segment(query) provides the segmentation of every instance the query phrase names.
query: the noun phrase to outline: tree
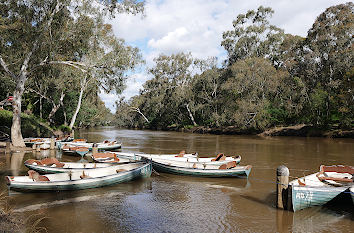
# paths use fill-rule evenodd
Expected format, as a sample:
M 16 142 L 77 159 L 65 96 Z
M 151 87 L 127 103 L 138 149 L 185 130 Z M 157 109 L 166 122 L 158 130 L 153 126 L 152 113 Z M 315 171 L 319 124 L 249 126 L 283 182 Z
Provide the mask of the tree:
M 319 125 L 328 125 L 334 117 L 335 120 L 341 107 L 341 98 L 354 101 L 353 92 L 348 82 L 350 78 L 345 74 L 353 68 L 354 55 L 353 44 L 354 4 L 350 2 L 348 3 L 330 7 L 317 17 L 316 21 L 308 32 L 307 38 L 303 42 L 296 51 L 298 55 L 297 60 L 298 64 L 295 68 L 294 74 L 304 80 L 309 90 L 310 104 L 307 110 L 312 117 L 312 123 Z M 353 119 L 353 114 L 346 114 L 346 117 Z
M 80 47 L 81 51 L 71 50 L 71 56 L 69 56 L 68 49 L 62 50 L 68 41 L 54 40 L 52 39 L 64 34 L 67 25 L 76 20 L 74 14 L 86 12 L 89 15 L 93 15 L 99 8 L 93 9 L 89 7 L 89 2 L 83 1 L 43 1 L 19 0 L 21 1 L 9 0 L 2 0 L 0 3 L 0 58 L 1 72 L 13 79 L 16 85 L 13 95 L 13 121 L 11 129 L 11 138 L 14 146 L 25 146 L 23 140 L 21 132 L 21 102 L 25 87 L 26 82 L 29 76 L 42 66 L 57 64 L 67 65 L 84 71 L 93 66 L 83 65 L 82 60 L 78 59 L 76 55 L 82 55 L 78 52 L 84 52 L 85 46 Z M 142 5 L 137 1 L 129 0 L 124 2 L 116 1 L 97 1 L 98 6 L 102 3 L 109 7 L 110 12 L 130 12 L 135 13 L 142 10 Z M 81 41 L 87 41 L 82 34 Z M 114 63 L 110 63 L 106 65 L 114 65 Z M 105 70 L 103 66 L 101 70 Z
M 269 125 L 269 114 L 266 109 L 276 96 L 276 92 L 280 82 L 288 74 L 285 72 L 280 70 L 276 70 L 269 61 L 263 58 L 246 58 L 248 59 L 238 61 L 230 67 L 232 75 L 222 86 L 222 90 L 226 92 L 229 101 L 224 104 L 229 105 L 227 114 L 229 118 L 228 124 L 235 124 L 241 128 L 263 129 Z
M 274 12 L 271 8 L 260 6 L 256 11 L 250 10 L 245 14 L 239 14 L 233 22 L 234 29 L 223 33 L 223 40 L 220 44 L 224 47 L 228 54 L 228 64 L 231 65 L 239 60 L 240 60 L 252 57 L 260 57 L 269 58 L 276 66 L 280 65 L 278 58 L 280 52 L 279 48 L 283 41 L 284 37 L 284 33 L 282 29 L 270 24 L 268 19 Z

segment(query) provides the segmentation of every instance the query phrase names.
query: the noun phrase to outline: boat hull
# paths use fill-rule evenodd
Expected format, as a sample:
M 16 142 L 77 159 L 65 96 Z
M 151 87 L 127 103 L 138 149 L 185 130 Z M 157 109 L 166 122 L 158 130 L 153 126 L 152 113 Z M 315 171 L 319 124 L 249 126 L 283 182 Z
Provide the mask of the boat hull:
M 351 194 L 353 205 L 354 203 L 354 186 L 349 189 L 349 190 Z
M 152 167 L 152 163 L 141 163 L 142 165 L 134 169 L 127 171 L 120 172 L 115 174 L 106 176 L 91 178 L 87 178 L 79 180 L 67 181 L 56 181 L 34 182 L 29 183 L 23 182 L 11 181 L 11 177 L 6 177 L 10 190 L 21 191 L 35 192 L 48 191 L 76 190 L 96 188 L 100 187 L 113 185 L 133 180 L 138 178 L 147 177 L 151 177 Z
M 292 185 L 290 186 L 291 192 L 292 208 L 294 212 L 310 207 L 323 205 L 325 204 L 347 189 L 349 188 L 345 187 L 330 187 L 322 186 L 324 187 L 312 186 L 306 186 Z
M 154 161 L 152 161 L 153 167 L 156 171 L 180 175 L 194 176 L 201 177 L 234 177 L 247 178 L 249 175 L 251 171 L 251 166 L 247 166 L 247 169 L 224 169 L 226 170 L 218 169 L 198 169 L 182 167 L 173 166 L 161 163 Z

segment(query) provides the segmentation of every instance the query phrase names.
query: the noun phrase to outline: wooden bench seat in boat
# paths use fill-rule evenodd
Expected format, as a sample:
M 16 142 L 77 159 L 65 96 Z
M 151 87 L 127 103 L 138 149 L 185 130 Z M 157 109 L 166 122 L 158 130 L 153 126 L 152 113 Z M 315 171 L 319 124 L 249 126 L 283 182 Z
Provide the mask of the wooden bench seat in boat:
M 51 181 L 48 178 L 48 177 L 41 175 L 37 172 L 32 170 L 29 170 L 28 172 L 29 178 L 33 180 L 34 181 Z

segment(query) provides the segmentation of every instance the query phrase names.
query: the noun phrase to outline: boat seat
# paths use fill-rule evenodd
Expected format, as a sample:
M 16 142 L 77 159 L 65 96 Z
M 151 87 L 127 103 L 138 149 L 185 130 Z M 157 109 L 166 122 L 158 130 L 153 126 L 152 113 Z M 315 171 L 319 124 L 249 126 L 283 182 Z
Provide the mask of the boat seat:
M 354 174 L 354 167 L 352 166 L 336 165 L 331 166 L 327 166 L 321 165 L 320 168 L 320 172 L 330 172 L 345 173 Z
M 126 169 L 117 169 L 116 171 L 117 173 L 127 171 Z
M 229 162 L 225 164 L 220 165 L 219 169 L 223 170 L 228 169 L 229 169 L 233 168 L 237 166 L 236 163 L 236 161 L 233 161 Z
M 181 151 L 180 151 L 178 155 L 174 156 L 177 157 L 184 157 L 185 153 L 185 151 L 183 150 Z
M 54 164 L 59 163 L 59 161 L 55 158 L 45 158 L 41 160 L 42 165 L 45 165 L 50 166 Z
M 65 165 L 66 164 L 62 163 L 58 162 L 60 163 L 55 163 L 56 167 L 61 168 L 65 166 Z
M 41 175 L 37 172 L 32 170 L 31 170 L 28 171 L 29 178 L 33 180 L 34 181 L 50 181 L 48 177 Z
M 32 159 L 30 159 L 26 161 L 25 164 L 32 164 L 36 163 L 38 165 L 42 165 L 41 161 Z
M 83 172 L 81 176 L 80 174 L 80 178 L 83 179 L 87 178 L 91 178 L 91 177 L 85 174 L 83 170 Z
M 212 159 L 212 161 L 222 161 L 226 160 L 226 156 L 222 153 L 220 153 L 220 155 L 219 153 L 215 159 Z
M 107 153 L 109 152 L 105 153 L 97 153 L 92 156 L 95 158 L 111 158 L 115 156 L 115 154 L 111 153 Z

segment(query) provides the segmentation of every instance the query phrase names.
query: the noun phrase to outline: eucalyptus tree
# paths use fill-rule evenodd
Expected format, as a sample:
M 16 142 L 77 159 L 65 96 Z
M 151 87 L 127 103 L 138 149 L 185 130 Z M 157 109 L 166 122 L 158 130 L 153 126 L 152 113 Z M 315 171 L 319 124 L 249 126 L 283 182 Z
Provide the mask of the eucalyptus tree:
M 213 57 L 203 60 L 196 60 L 196 64 L 199 69 L 200 74 L 195 74 L 192 80 L 190 89 L 193 90 L 195 107 L 197 114 L 197 118 L 202 122 L 210 126 L 219 126 L 223 123 L 222 116 L 222 111 L 224 103 L 221 88 L 223 81 L 222 77 L 223 73 L 222 70 L 217 67 L 217 58 Z
M 127 12 L 136 13 L 143 10 L 143 3 L 134 0 L 118 1 L 99 1 L 91 2 L 87 1 L 53 0 L 49 1 L 39 0 L 0 0 L 0 60 L 1 72 L 5 74 L 15 82 L 16 86 L 13 94 L 14 98 L 13 103 L 13 121 L 11 129 L 11 138 L 14 146 L 25 146 L 23 140 L 21 132 L 21 102 L 27 80 L 39 67 L 56 64 L 66 65 L 80 70 L 84 73 L 89 73 L 90 76 L 95 73 L 106 74 L 108 78 L 105 84 L 112 83 L 112 66 L 107 72 L 103 62 L 94 67 L 91 61 L 86 63 L 84 54 L 86 54 L 86 48 L 88 44 L 84 34 L 80 36 L 74 32 L 70 33 L 79 39 L 76 43 L 84 42 L 80 51 L 73 49 L 70 54 L 67 49 L 73 47 L 69 40 L 52 40 L 59 37 L 68 29 L 67 25 L 77 20 L 85 11 L 86 19 L 100 17 L 101 11 L 96 10 L 108 11 L 112 13 L 117 12 Z M 123 68 L 119 66 L 115 69 L 124 70 L 131 68 L 131 66 Z M 101 53 L 97 60 L 102 62 L 102 57 L 107 57 Z M 113 42 L 115 48 L 123 43 Z M 117 63 L 109 61 L 106 65 L 116 65 Z M 97 5 L 96 9 L 92 8 L 91 5 Z M 122 66 L 127 65 L 124 62 Z
M 192 94 L 190 85 L 194 70 L 194 59 L 190 53 L 178 53 L 170 56 L 162 55 L 154 59 L 156 65 L 148 71 L 155 77 L 145 83 L 143 92 L 145 96 L 150 96 L 150 100 L 155 102 L 157 104 L 151 105 L 151 111 L 157 111 L 152 109 L 157 107 L 160 116 L 166 118 L 166 124 L 175 124 L 182 123 L 185 119 L 187 117 L 193 125 L 198 125 L 195 121 L 192 107 L 193 103 L 191 98 Z
M 287 72 L 275 69 L 268 59 L 254 57 L 256 58 L 248 58 L 238 61 L 231 66 L 231 76 L 222 86 L 222 90 L 227 93 L 228 98 L 224 99 L 225 103 L 228 107 L 225 112 L 229 121 L 225 122 L 229 125 L 236 125 L 241 128 L 263 129 L 270 125 L 269 116 L 267 109 L 269 105 L 273 100 L 276 95 L 277 89 L 282 79 L 286 78 Z
M 320 14 L 308 32 L 307 38 L 303 42 L 296 52 L 298 55 L 297 59 L 298 65 L 295 69 L 295 74 L 304 80 L 309 90 L 310 101 L 309 108 L 309 113 L 312 117 L 312 123 L 320 125 L 326 125 L 330 123 L 331 119 L 336 119 L 339 112 L 341 119 L 347 122 L 350 121 L 344 119 L 353 119 L 353 112 L 349 111 L 350 107 L 354 105 L 354 98 L 352 86 L 352 76 L 347 74 L 353 68 L 354 54 L 353 44 L 354 38 L 354 4 L 351 2 L 348 3 L 330 7 Z
M 234 29 L 223 33 L 223 38 L 221 45 L 224 47 L 228 54 L 228 64 L 231 65 L 237 61 L 240 60 L 251 57 L 260 57 L 269 58 L 276 67 L 280 65 L 279 57 L 280 53 L 279 48 L 284 39 L 284 33 L 282 29 L 270 24 L 269 19 L 274 12 L 271 8 L 260 6 L 256 11 L 250 10 L 245 14 L 239 14 L 233 22 Z

